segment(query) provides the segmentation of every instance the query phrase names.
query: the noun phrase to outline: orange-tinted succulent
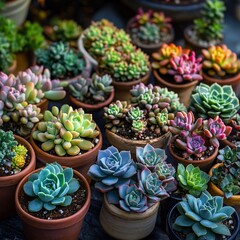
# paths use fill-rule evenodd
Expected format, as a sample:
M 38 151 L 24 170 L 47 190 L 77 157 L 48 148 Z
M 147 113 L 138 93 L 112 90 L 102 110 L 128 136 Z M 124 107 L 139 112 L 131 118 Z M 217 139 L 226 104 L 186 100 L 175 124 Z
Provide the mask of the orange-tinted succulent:
M 204 58 L 203 63 L 203 68 L 209 76 L 216 76 L 223 77 L 227 75 L 232 75 L 237 74 L 240 69 L 240 62 L 237 58 L 237 57 L 236 53 L 232 52 L 226 45 L 219 45 L 217 46 L 212 46 L 208 48 L 208 50 L 204 49 L 202 50 L 202 54 Z
M 159 51 L 152 54 L 153 59 L 158 61 L 154 61 L 152 64 L 153 69 L 158 69 L 161 74 L 167 74 L 170 67 L 170 59 L 174 57 L 178 57 L 185 53 L 185 54 L 189 54 L 190 50 L 188 49 L 184 49 L 180 46 L 176 46 L 175 44 L 171 43 L 169 44 L 164 44 L 160 47 Z

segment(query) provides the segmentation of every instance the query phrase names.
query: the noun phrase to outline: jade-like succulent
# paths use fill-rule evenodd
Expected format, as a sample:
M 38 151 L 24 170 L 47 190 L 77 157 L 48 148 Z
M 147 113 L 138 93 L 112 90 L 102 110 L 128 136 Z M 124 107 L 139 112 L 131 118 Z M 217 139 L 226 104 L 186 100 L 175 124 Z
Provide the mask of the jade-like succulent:
M 148 22 L 144 25 L 140 26 L 139 29 L 136 29 L 136 33 L 135 33 L 138 38 L 144 42 L 158 43 L 160 40 L 161 39 L 160 34 L 159 27 L 157 25 Z M 133 34 L 134 34 L 135 30 L 134 32 L 135 29 L 132 30 Z
M 28 180 L 23 186 L 24 193 L 32 199 L 28 204 L 28 210 L 31 212 L 39 212 L 42 208 L 49 211 L 54 210 L 58 206 L 68 206 L 72 203 L 72 199 L 71 194 L 75 193 L 79 189 L 80 185 L 77 179 L 73 177 L 73 172 L 72 168 L 67 168 L 63 169 L 60 164 L 56 163 L 47 164 L 47 166 L 42 169 L 38 172 L 33 174 L 28 177 Z
M 80 53 L 75 53 L 73 49 L 71 49 L 67 43 L 59 42 L 55 42 L 57 43 L 52 43 L 48 48 L 44 49 L 37 49 L 35 52 L 37 62 L 39 65 L 43 65 L 44 67 L 49 69 L 53 78 L 62 79 L 60 80 L 65 79 L 72 78 L 80 74 L 83 70 L 85 66 L 85 62 Z
M 238 144 L 236 149 L 232 149 L 228 146 L 227 146 L 223 149 L 219 150 L 219 154 L 217 158 L 223 165 L 213 169 L 211 180 L 219 188 L 223 191 L 226 198 L 230 198 L 234 195 L 239 195 L 240 193 L 240 184 L 239 186 L 240 178 L 240 147 Z
M 240 62 L 237 57 L 237 54 L 233 52 L 225 45 L 219 45 L 217 46 L 212 46 L 207 49 L 203 49 L 202 52 L 203 58 L 203 62 L 202 67 L 204 72 L 208 74 L 210 76 L 220 78 L 224 80 L 224 77 L 226 77 L 238 74 L 238 73 L 240 69 Z
M 233 90 L 231 86 L 229 85 L 220 86 L 219 84 L 215 83 L 210 86 L 205 84 L 201 83 L 195 89 L 191 97 L 190 109 L 195 115 L 204 119 L 208 119 L 209 117 L 213 118 L 219 116 L 225 123 L 235 116 L 239 109 L 239 100 Z
M 186 195 L 186 200 L 181 201 L 177 206 L 178 211 L 179 215 L 174 222 L 173 227 L 174 230 L 180 232 L 187 232 L 186 239 L 216 239 L 217 235 L 231 236 L 231 232 L 227 226 L 222 223 L 231 217 L 235 210 L 229 206 L 223 206 L 223 197 L 217 196 L 212 196 L 206 191 L 201 194 L 200 198 L 197 198 L 189 194 Z
M 91 114 L 85 114 L 81 108 L 73 110 L 71 106 L 64 104 L 60 109 L 55 106 L 52 107 L 52 111 L 47 110 L 44 114 L 44 120 L 37 125 L 37 129 L 32 133 L 33 139 L 40 142 L 42 150 L 48 152 L 51 150 L 54 150 L 55 154 L 59 156 L 64 156 L 69 155 L 74 156 L 78 155 L 82 151 L 87 151 L 94 147 L 93 139 L 97 138 L 99 134 L 99 130 L 96 130 L 97 125 L 93 122 Z
M 206 173 L 202 171 L 201 171 L 199 167 L 195 167 L 191 164 L 187 165 L 186 169 L 183 164 L 178 164 L 176 176 L 176 180 L 177 179 L 180 186 L 182 188 L 190 194 L 196 197 L 199 197 L 201 193 L 207 189 L 209 180 L 210 180 L 210 176 Z

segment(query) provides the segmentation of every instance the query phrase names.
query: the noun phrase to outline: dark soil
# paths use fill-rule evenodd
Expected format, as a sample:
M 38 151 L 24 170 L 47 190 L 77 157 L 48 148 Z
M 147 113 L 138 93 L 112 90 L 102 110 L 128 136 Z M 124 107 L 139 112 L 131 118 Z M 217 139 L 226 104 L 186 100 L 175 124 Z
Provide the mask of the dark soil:
M 92 105 L 99 104 L 97 103 L 102 103 L 102 102 L 94 100 L 92 97 L 87 97 L 83 99 L 85 100 L 80 100 L 80 99 L 74 96 L 73 97 L 79 101 L 80 102 L 81 102 Z M 107 100 L 109 97 L 109 95 L 105 95 L 104 97 L 104 101 L 103 102 Z
M 11 131 L 15 134 L 23 137 L 25 137 L 28 135 L 23 136 L 20 131 L 20 125 L 16 125 L 18 124 L 15 122 L 10 121 L 6 123 L 5 123 L 1 126 L 1 130 L 2 129 L 5 131 Z
M 0 177 L 3 176 L 9 176 L 14 175 L 22 171 L 29 165 L 31 158 L 30 154 L 28 153 L 27 152 L 25 159 L 25 163 L 24 167 L 20 170 L 15 170 L 10 167 L 12 166 L 7 166 L 5 165 L 0 167 Z
M 20 192 L 19 197 L 19 201 L 21 206 L 25 212 L 29 213 L 29 214 L 38 218 L 51 220 L 52 219 L 59 219 L 67 217 L 72 215 L 82 208 L 87 198 L 86 193 L 87 195 L 86 190 L 83 186 L 84 186 L 83 182 L 76 177 L 78 176 L 73 177 L 77 178 L 81 186 L 78 191 L 70 195 L 71 197 L 72 195 L 72 201 L 71 205 L 65 207 L 63 206 L 56 206 L 55 210 L 49 211 L 43 209 L 37 213 L 33 213 L 28 211 L 28 202 L 34 199 L 30 197 L 29 197 L 25 194 L 23 190 Z

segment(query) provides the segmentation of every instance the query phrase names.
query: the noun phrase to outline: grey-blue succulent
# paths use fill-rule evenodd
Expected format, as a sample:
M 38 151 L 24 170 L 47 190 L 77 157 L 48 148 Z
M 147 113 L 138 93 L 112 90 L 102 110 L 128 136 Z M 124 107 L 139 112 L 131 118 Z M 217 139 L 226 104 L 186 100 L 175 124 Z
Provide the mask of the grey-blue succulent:
M 67 168 L 63 169 L 58 163 L 55 162 L 48 165 L 38 172 L 33 174 L 29 177 L 27 182 L 24 184 L 23 189 L 25 194 L 33 198 L 28 205 L 28 210 L 31 212 L 39 212 L 43 208 L 50 211 L 55 209 L 57 205 L 64 206 L 69 206 L 72 202 L 72 198 L 70 194 L 74 193 L 79 189 L 80 185 L 77 179 L 73 178 L 73 172 L 72 168 Z

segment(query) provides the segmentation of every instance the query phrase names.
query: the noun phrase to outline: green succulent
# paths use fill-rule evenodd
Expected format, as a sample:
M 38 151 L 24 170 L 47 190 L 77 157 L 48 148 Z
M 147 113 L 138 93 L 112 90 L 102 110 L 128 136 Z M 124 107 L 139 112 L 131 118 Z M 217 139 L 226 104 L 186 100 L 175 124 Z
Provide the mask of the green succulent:
M 180 215 L 176 219 L 173 225 L 173 230 L 180 232 L 187 232 L 186 239 L 192 239 L 196 240 L 205 239 L 212 240 L 216 239 L 217 235 L 231 236 L 231 233 L 227 226 L 223 224 L 223 221 L 229 219 L 234 212 L 234 208 L 227 206 L 223 206 L 223 198 L 219 196 L 212 196 L 206 191 L 201 194 L 200 198 L 197 198 L 189 194 L 186 195 L 186 200 L 184 200 L 177 205 L 177 208 Z
M 105 46 L 103 41 L 102 40 L 98 40 L 100 41 L 93 42 L 90 52 L 92 54 L 98 56 L 103 56 L 105 52 Z
M 210 176 L 206 173 L 202 171 L 201 171 L 199 167 L 195 167 L 191 164 L 187 165 L 186 169 L 183 164 L 178 164 L 176 176 L 176 178 L 178 181 L 180 186 L 190 194 L 196 197 L 199 197 L 203 191 L 205 191 L 207 189 L 209 180 L 210 180 Z
M 150 23 L 149 22 L 144 25 L 140 26 L 139 29 L 136 29 L 137 31 L 136 35 L 140 40 L 151 43 L 158 43 L 160 40 L 161 39 L 159 27 L 156 24 Z M 134 34 L 134 31 L 133 32 Z
M 87 95 L 88 94 L 89 84 L 90 84 L 88 80 L 81 76 L 81 77 L 77 79 L 77 81 L 69 85 L 69 89 L 70 89 L 72 95 L 77 99 L 81 101 L 84 101 L 84 99 Z
M 131 129 L 135 132 L 136 135 L 141 135 L 141 133 L 145 131 L 147 123 L 143 120 L 133 120 Z
M 157 176 L 158 174 L 159 179 L 163 180 L 166 179 L 173 179 L 174 176 L 176 171 L 174 167 L 170 164 L 168 164 L 164 161 L 159 163 L 158 163 L 155 168 L 156 170 Z
M 80 185 L 77 179 L 73 177 L 73 172 L 72 168 L 67 168 L 63 169 L 60 164 L 56 163 L 47 164 L 47 166 L 42 169 L 38 172 L 33 174 L 28 177 L 28 180 L 23 186 L 24 193 L 34 199 L 28 202 L 28 210 L 31 212 L 39 212 L 43 208 L 49 211 L 54 210 L 58 206 L 68 206 L 72 203 L 72 199 L 71 194 L 75 193 L 79 189 Z
M 207 84 L 200 83 L 193 92 L 191 99 L 190 108 L 194 113 L 198 117 L 202 117 L 203 119 L 212 118 L 218 116 L 225 122 L 229 121 L 233 117 L 234 117 L 239 109 L 239 101 L 231 86 L 227 85 L 221 86 L 215 83 L 210 86 L 206 85 Z
M 132 107 L 129 111 L 126 118 L 127 121 L 131 122 L 135 120 L 140 120 L 144 117 L 143 112 L 139 107 Z

